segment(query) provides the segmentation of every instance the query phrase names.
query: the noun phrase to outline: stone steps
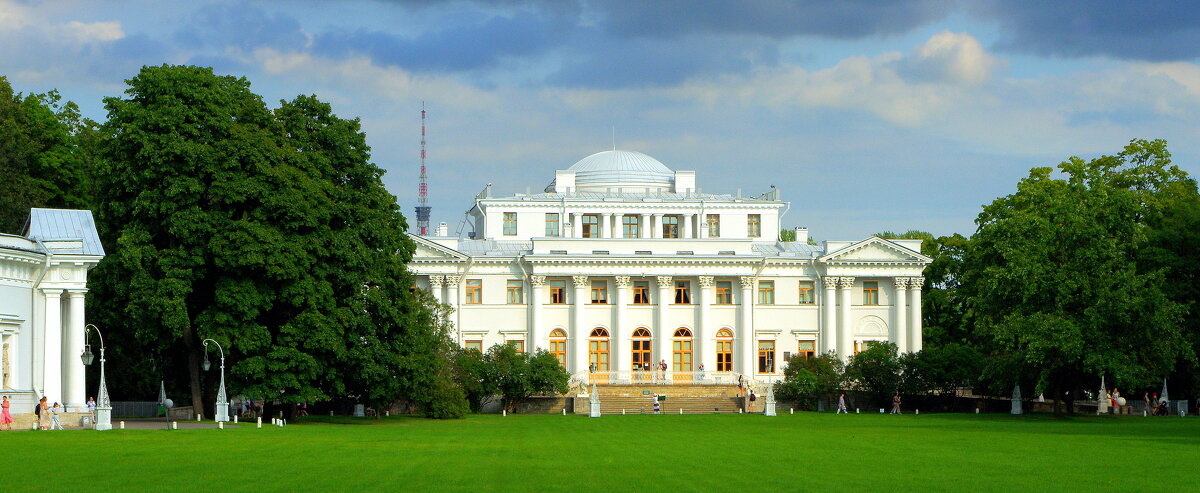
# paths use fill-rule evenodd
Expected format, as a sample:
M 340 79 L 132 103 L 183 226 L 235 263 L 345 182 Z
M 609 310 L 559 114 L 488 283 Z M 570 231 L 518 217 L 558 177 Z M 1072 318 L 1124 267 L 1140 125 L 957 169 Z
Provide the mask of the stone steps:
M 680 414 L 681 409 L 683 414 L 737 413 L 740 407 L 740 399 L 727 397 L 674 397 L 668 396 L 666 400 L 660 402 L 660 412 L 664 414 Z M 600 410 L 602 414 L 619 414 L 623 411 L 627 414 L 653 413 L 653 400 L 645 397 L 600 397 Z
M 29 430 L 34 429 L 38 417 L 33 413 L 29 413 L 13 414 L 14 421 L 11 426 L 11 430 Z M 64 429 L 84 429 L 82 422 L 83 417 L 88 416 L 92 416 L 88 413 L 59 413 L 59 419 Z

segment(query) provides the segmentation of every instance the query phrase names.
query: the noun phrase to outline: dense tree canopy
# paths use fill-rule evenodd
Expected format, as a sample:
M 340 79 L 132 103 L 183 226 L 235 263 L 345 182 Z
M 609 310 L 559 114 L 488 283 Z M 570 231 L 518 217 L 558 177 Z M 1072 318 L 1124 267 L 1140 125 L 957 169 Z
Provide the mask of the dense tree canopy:
M 1040 387 L 1059 392 L 1077 390 L 1106 374 L 1111 382 L 1126 386 L 1147 384 L 1165 375 L 1179 358 L 1194 358 L 1180 325 L 1187 308 L 1169 298 L 1165 285 L 1166 269 L 1135 261 L 1147 244 L 1147 234 L 1177 193 L 1195 193 L 1195 183 L 1171 163 L 1164 142 L 1134 140 L 1119 154 L 1090 160 L 1075 158 L 1058 165 L 1063 177 L 1055 177 L 1050 168 L 1036 168 L 1018 186 L 1017 191 L 986 206 L 977 220 L 978 230 L 965 253 L 963 286 L 969 290 L 969 315 L 977 331 L 992 347 L 993 353 L 1010 355 L 1036 375 Z
M 88 193 L 89 175 L 87 150 L 82 147 L 91 142 L 95 124 L 80 117 L 77 105 L 71 102 L 64 102 L 57 91 L 41 94 L 24 95 L 15 93 L 5 77 L 0 76 L 0 183 L 4 183 L 3 198 L 0 202 L 0 232 L 16 234 L 20 233 L 32 207 L 87 208 L 90 203 Z
M 125 98 L 107 98 L 106 142 L 98 179 L 101 197 L 97 211 L 110 256 L 96 271 L 97 294 L 110 327 L 119 327 L 159 362 L 150 371 L 171 377 L 177 366 L 185 367 L 193 405 L 201 405 L 201 338 L 219 340 L 230 352 L 233 391 L 292 403 L 350 395 L 374 402 L 414 396 L 416 389 L 430 389 L 437 366 L 427 363 L 446 336 L 435 328 L 432 310 L 418 299 L 405 266 L 414 248 L 394 199 L 381 184 L 382 171 L 372 163 L 358 121 L 341 119 L 315 97 L 301 96 L 271 112 L 244 78 L 214 75 L 211 69 L 185 66 L 146 67 L 130 81 Z

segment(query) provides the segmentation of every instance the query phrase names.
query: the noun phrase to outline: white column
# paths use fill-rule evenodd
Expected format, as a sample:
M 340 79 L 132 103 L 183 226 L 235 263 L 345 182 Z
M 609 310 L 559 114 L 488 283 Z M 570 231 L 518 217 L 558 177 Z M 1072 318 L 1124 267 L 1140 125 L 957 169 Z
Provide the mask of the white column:
M 694 214 L 683 214 L 681 218 L 682 225 L 681 238 L 689 239 L 692 238 L 692 222 L 694 218 Z
M 615 238 L 611 225 L 612 213 L 604 213 L 600 215 L 601 231 L 601 238 Z
M 702 239 L 704 238 L 708 238 L 709 236 L 708 226 L 706 220 L 706 214 L 697 214 L 697 221 L 698 237 Z
M 838 302 L 839 308 L 838 326 L 839 354 L 843 360 L 848 360 L 854 351 L 853 330 L 851 326 L 851 290 L 854 285 L 854 277 L 841 277 L 839 280 L 839 298 Z
M 740 276 L 741 296 L 739 308 L 739 326 L 735 333 L 735 350 L 736 354 L 735 369 L 752 378 L 756 373 L 757 360 L 755 335 L 753 323 L 754 291 L 757 281 L 756 277 L 750 276 Z
M 665 360 L 670 353 L 670 343 L 673 333 L 673 329 L 670 325 L 668 314 L 669 308 L 674 298 L 672 294 L 673 282 L 672 276 L 657 276 L 657 282 L 659 287 L 653 348 L 653 362 L 657 372 L 657 365 L 660 361 Z
M 444 275 L 430 275 L 429 278 L 430 292 L 438 303 L 442 303 L 444 298 L 443 294 L 444 280 Z
M 87 290 L 70 290 L 66 292 L 69 297 L 69 310 L 63 366 L 65 371 L 63 403 L 64 407 L 76 408 L 86 406 L 86 392 L 84 366 L 80 356 L 83 352 L 85 343 L 84 338 L 85 313 L 84 296 Z
M 650 214 L 640 214 L 639 234 L 639 238 L 650 238 L 651 233 L 650 228 Z
M 916 352 L 921 351 L 923 346 L 922 321 L 922 288 L 925 278 L 923 277 L 913 277 L 909 279 L 910 298 L 909 323 L 909 351 Z
M 612 302 L 615 306 L 614 324 L 611 331 L 610 360 L 610 369 L 616 371 L 628 370 L 632 364 L 630 357 L 631 351 L 630 338 L 632 331 L 627 325 L 627 305 L 631 301 L 630 290 L 630 276 L 615 276 L 615 287 Z
M 574 286 L 571 316 L 572 325 L 570 339 L 574 355 L 574 362 L 570 371 L 574 372 L 587 370 L 589 366 L 587 341 L 591 331 L 591 327 L 585 325 L 584 312 L 586 302 L 588 298 L 588 288 L 589 284 L 587 276 L 578 275 L 572 277 Z
M 714 340 L 715 334 L 715 329 L 712 325 L 711 308 L 714 296 L 713 291 L 714 276 L 699 276 L 698 281 L 699 286 L 698 295 L 699 311 L 693 339 L 693 353 L 696 363 L 704 366 L 706 372 L 715 371 L 716 364 L 715 357 L 715 352 L 707 347 L 708 342 Z
M 44 289 L 45 300 L 43 381 L 42 392 L 50 402 L 62 402 L 63 398 L 62 389 L 62 335 L 61 302 L 60 297 L 62 289 Z
M 909 335 L 906 326 L 908 316 L 906 304 L 907 300 L 906 294 L 907 292 L 908 278 L 900 277 L 894 278 L 895 294 L 893 302 L 894 306 L 893 311 L 893 341 L 897 346 L 899 352 L 908 352 L 910 345 Z
M 822 330 L 820 339 L 821 351 L 824 353 L 832 351 L 836 353 L 841 354 L 837 337 L 836 326 L 837 313 L 836 306 L 836 286 L 838 282 L 838 277 L 827 277 L 822 278 L 823 294 L 820 300 L 821 305 L 822 323 Z
M 528 334 L 529 340 L 527 350 L 532 352 L 540 347 L 548 350 L 548 337 L 542 325 L 543 293 L 543 287 L 545 283 L 545 276 L 535 275 L 530 275 L 530 295 L 527 299 L 529 310 L 529 317 Z
M 446 291 L 446 299 L 445 303 L 450 306 L 453 310 L 450 321 L 453 323 L 453 329 L 457 335 L 456 340 L 461 344 L 462 342 L 460 322 L 461 318 L 461 308 L 458 303 L 459 297 L 459 285 L 462 277 L 458 275 L 444 275 Z
M 663 237 L 662 230 L 662 220 L 663 214 L 653 214 L 653 219 L 654 225 L 651 231 L 651 238 L 659 239 Z

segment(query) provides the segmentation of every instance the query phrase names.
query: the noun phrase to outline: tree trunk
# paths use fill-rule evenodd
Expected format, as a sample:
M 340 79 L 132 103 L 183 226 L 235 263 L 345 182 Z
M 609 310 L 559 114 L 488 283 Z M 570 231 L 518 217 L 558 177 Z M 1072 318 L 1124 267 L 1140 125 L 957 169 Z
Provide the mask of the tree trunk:
M 188 358 L 189 385 L 192 400 L 193 412 L 203 414 L 204 408 L 201 396 L 200 369 L 200 363 L 201 357 L 195 335 L 191 325 L 188 324 L 183 327 L 183 336 Z

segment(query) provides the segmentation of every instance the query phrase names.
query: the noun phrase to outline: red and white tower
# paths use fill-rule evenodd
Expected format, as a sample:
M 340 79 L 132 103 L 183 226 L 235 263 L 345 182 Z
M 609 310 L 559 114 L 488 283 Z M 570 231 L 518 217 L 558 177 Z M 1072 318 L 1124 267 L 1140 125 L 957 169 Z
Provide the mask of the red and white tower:
M 418 234 L 424 236 L 428 234 L 429 223 L 431 212 L 431 207 L 427 205 L 428 199 L 427 170 L 426 172 L 426 110 L 422 102 L 421 119 L 420 158 L 420 170 L 418 190 L 418 204 L 415 209 L 417 221 L 416 228 Z

